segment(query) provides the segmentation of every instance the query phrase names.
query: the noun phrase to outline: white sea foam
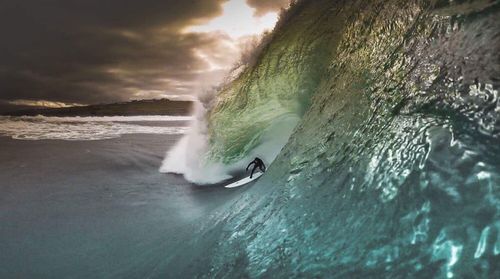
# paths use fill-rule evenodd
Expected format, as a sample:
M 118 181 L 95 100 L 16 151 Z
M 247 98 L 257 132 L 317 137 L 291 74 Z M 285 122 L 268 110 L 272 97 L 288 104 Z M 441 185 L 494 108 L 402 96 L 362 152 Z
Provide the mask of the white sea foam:
M 210 162 L 206 160 L 206 155 L 208 148 L 208 130 L 206 120 L 206 114 L 211 98 L 207 97 L 206 102 L 196 102 L 194 107 L 195 109 L 195 119 L 191 123 L 191 127 L 184 137 L 168 152 L 160 168 L 160 172 L 182 174 L 189 181 L 199 184 L 209 184 L 216 183 L 231 177 L 228 173 L 228 167 L 220 163 L 214 162 Z
M 191 127 L 181 140 L 168 152 L 160 168 L 160 172 L 182 174 L 187 180 L 200 185 L 212 184 L 217 183 L 232 177 L 230 174 L 235 171 L 239 171 L 244 170 L 247 164 L 255 157 L 260 157 L 268 164 L 272 163 L 282 148 L 286 143 L 299 119 L 295 114 L 284 115 L 273 122 L 264 132 L 259 145 L 255 148 L 244 158 L 231 164 L 225 164 L 208 160 L 207 153 L 209 148 L 208 143 L 208 131 L 206 115 L 210 105 L 211 96 L 201 96 L 206 99 L 195 103 L 195 118 L 191 123 Z
M 99 116 L 81 117 L 78 116 L 74 117 L 47 117 L 38 115 L 40 116 L 32 116 L 10 117 L 0 117 L 0 120 L 5 119 L 13 119 L 34 120 L 38 120 L 48 122 L 145 122 L 152 121 L 156 122 L 179 121 L 189 121 L 194 118 L 191 116 L 170 116 L 166 115 L 136 116 L 107 116 L 97 117 Z
M 178 121 L 190 120 L 192 117 L 166 116 L 132 116 L 128 117 L 124 116 L 102 117 L 49 117 L 37 116 L 35 117 L 0 117 L 0 135 L 11 137 L 15 139 L 30 140 L 56 139 L 61 140 L 99 140 L 116 138 L 126 134 L 183 134 L 187 131 L 188 127 L 171 127 L 139 125 L 122 122 L 141 122 Z

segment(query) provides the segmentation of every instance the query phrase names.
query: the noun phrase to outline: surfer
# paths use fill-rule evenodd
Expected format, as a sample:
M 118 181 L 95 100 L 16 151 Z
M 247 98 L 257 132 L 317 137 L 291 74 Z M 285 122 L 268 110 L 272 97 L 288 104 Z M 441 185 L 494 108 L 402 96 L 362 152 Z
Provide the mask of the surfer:
M 249 168 L 253 163 L 254 165 L 254 166 L 251 172 L 250 178 L 252 178 L 253 175 L 255 170 L 258 168 L 263 172 L 265 172 L 266 168 L 265 164 L 264 163 L 260 158 L 256 157 L 252 162 L 250 162 L 246 169 L 247 172 Z

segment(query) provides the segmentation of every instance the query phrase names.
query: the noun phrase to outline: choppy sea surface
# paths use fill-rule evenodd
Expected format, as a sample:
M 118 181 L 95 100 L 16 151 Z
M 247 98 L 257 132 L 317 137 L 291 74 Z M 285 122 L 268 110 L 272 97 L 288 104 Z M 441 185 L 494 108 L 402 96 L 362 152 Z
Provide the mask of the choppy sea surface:
M 185 133 L 187 129 L 187 123 L 192 118 L 188 116 L 121 116 L 99 117 L 54 117 L 36 116 L 34 117 L 25 116 L 21 117 L 0 117 L 0 135 L 12 137 L 13 139 L 26 140 L 40 140 L 47 139 L 70 140 L 98 140 L 115 138 L 128 134 L 168 134 L 172 135 Z

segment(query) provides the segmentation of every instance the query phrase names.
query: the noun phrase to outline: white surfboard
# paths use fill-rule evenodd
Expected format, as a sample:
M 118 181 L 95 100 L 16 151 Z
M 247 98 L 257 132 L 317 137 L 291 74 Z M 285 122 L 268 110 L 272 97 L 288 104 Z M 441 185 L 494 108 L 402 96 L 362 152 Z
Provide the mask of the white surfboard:
M 255 173 L 251 179 L 249 176 L 245 178 L 230 184 L 229 184 L 223 187 L 227 188 L 233 188 L 237 187 L 242 186 L 253 181 L 257 179 L 264 174 L 261 172 L 257 172 L 259 173 Z

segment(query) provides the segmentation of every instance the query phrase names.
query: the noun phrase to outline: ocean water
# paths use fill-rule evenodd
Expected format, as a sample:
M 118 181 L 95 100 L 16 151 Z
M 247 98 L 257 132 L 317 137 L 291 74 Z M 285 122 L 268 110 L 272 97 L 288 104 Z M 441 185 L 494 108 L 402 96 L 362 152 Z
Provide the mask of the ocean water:
M 52 139 L 69 140 L 98 140 L 114 138 L 129 134 L 182 134 L 186 132 L 189 125 L 185 123 L 193 119 L 191 117 L 183 116 L 124 116 L 102 117 L 48 117 L 40 116 L 30 117 L 26 116 L 20 117 L 14 117 L 2 116 L 0 119 L 0 135 L 11 137 L 15 139 L 30 140 Z M 165 123 L 173 123 L 182 125 L 163 125 Z M 143 125 L 148 122 L 150 125 Z
M 500 84 L 500 5 L 497 1 L 328 1 L 300 1 L 290 10 L 256 58 L 235 80 L 223 87 L 207 114 L 208 148 L 200 157 L 212 163 L 223 163 L 229 168 L 247 156 L 267 156 L 251 152 L 266 142 L 268 128 L 276 125 L 283 116 L 292 115 L 300 119 L 290 130 L 291 135 L 271 164 L 265 175 L 226 210 L 210 216 L 179 256 L 170 263 L 178 276 L 215 278 L 500 278 L 500 104 L 498 92 Z
M 136 125 L 158 129 L 170 126 L 187 128 L 188 122 L 171 121 L 164 117 L 160 119 L 137 117 L 133 128 L 127 125 L 125 133 L 117 134 L 113 126 L 122 125 L 102 118 L 89 119 L 10 119 L 19 129 L 15 135 L 29 133 L 29 140 L 14 138 L 10 136 L 0 136 L 0 278 L 165 278 L 169 275 L 157 276 L 159 272 L 169 274 L 171 269 L 168 265 L 169 260 L 181 251 L 185 243 L 194 238 L 199 225 L 207 216 L 219 210 L 240 195 L 241 191 L 223 191 L 222 187 L 201 188 L 187 181 L 178 175 L 163 174 L 158 171 L 164 155 L 179 139 L 181 135 L 164 130 L 160 133 L 149 133 Z M 129 117 L 110 120 L 132 122 Z M 90 136 L 84 135 L 86 128 L 90 132 L 99 134 Z M 35 134 L 30 130 L 34 125 L 40 125 Z M 5 124 L 0 124 L 5 134 Z
M 187 132 L 183 141 L 176 129 L 153 135 L 128 133 L 167 125 L 107 121 L 90 123 L 114 138 L 95 141 L 65 141 L 50 148 L 51 140 L 22 141 L 10 139 L 2 142 L 3 163 L 0 172 L 2 184 L 1 237 L 2 258 L 0 272 L 9 277 L 198 278 L 500 278 L 500 103 L 498 94 L 500 70 L 500 1 L 480 0 L 472 1 L 343 1 L 299 1 L 287 13 L 251 63 L 211 101 L 195 119 L 196 132 Z M 249 157 L 264 157 L 269 169 L 255 184 L 230 191 L 217 186 L 198 187 L 176 175 L 158 173 L 165 152 L 178 142 L 187 155 L 180 171 L 188 180 L 204 164 L 229 173 Z M 98 123 L 125 128 L 118 133 Z M 47 195 L 42 189 L 54 187 Z

